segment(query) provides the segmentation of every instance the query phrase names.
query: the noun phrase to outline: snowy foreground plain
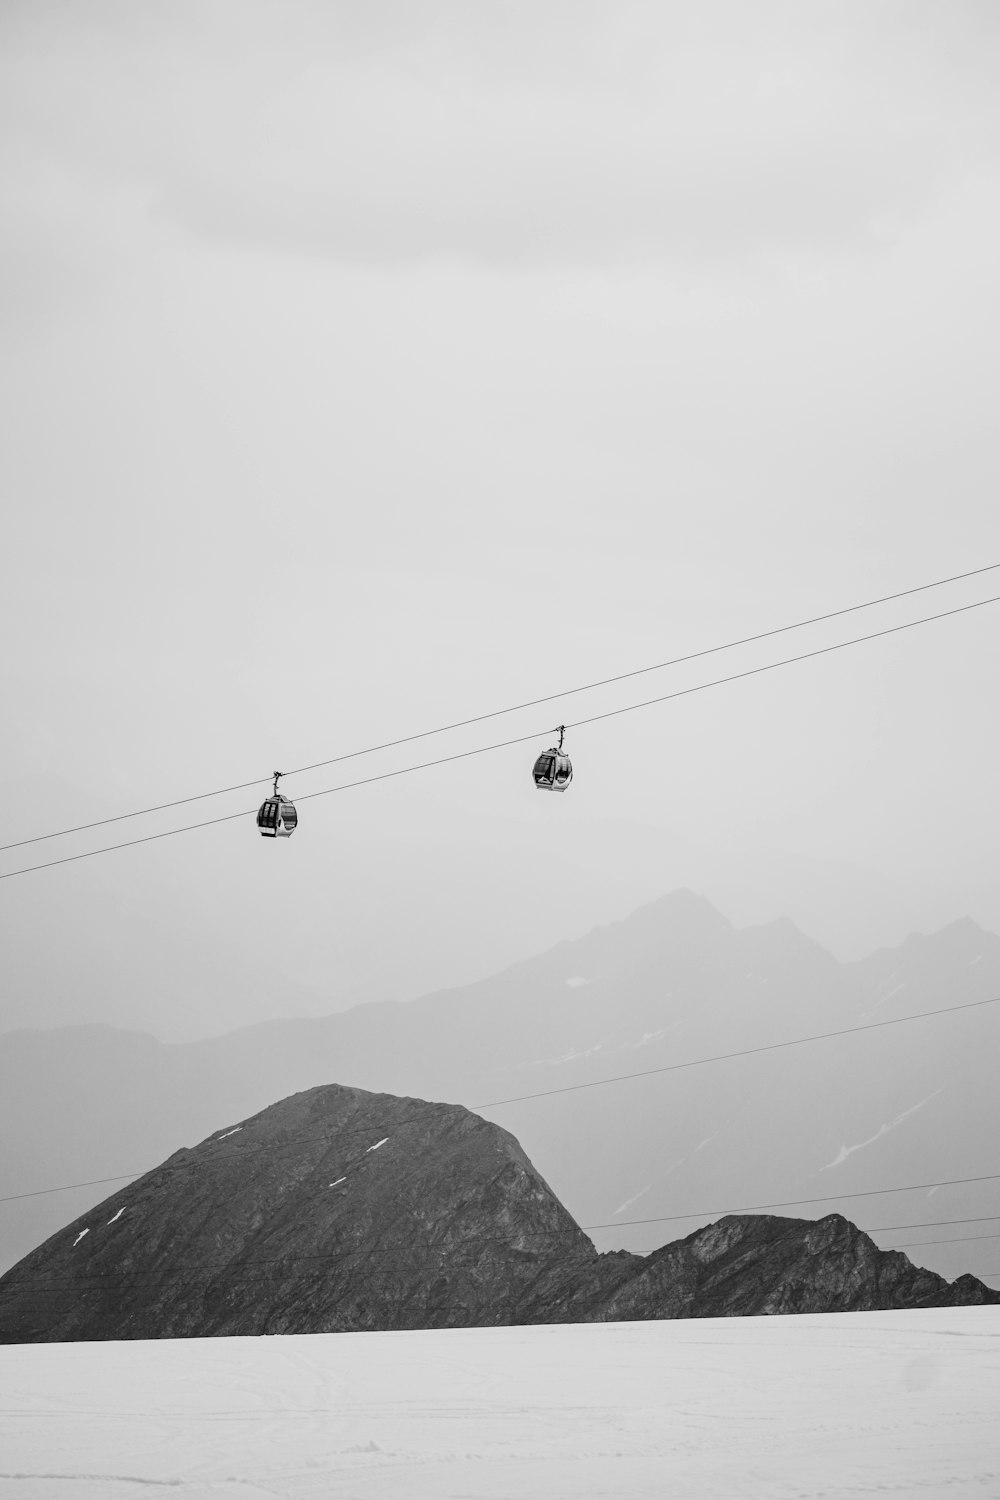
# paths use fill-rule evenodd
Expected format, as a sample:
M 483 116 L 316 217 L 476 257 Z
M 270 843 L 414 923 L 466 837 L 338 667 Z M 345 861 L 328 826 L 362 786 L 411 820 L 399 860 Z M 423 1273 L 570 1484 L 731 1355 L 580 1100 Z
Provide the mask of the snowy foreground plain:
M 190 1500 L 296 1497 L 529 1500 L 592 1497 L 743 1497 L 1000 1496 L 1000 1306 L 885 1313 L 288 1337 L 0 1347 L 0 1497 L 132 1500 L 164 1487 Z

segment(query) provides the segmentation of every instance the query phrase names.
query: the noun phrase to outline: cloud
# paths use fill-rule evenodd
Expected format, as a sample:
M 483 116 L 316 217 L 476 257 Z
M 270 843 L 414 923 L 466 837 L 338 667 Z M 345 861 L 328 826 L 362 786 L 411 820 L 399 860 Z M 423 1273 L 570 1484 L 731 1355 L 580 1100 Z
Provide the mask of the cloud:
M 823 247 L 884 236 L 919 213 L 950 176 L 996 154 L 997 110 L 984 57 L 994 50 L 996 27 L 977 6 L 958 5 L 948 15 L 920 6 L 827 6 L 627 3 L 614 7 L 550 2 L 484 8 L 424 3 L 362 7 L 233 3 L 63 11 L 59 27 L 21 23 L 6 83 L 12 125 L 89 174 L 117 173 L 146 188 L 150 212 L 198 236 L 381 265 L 449 256 L 488 263 L 594 263 L 746 254 L 777 245 Z

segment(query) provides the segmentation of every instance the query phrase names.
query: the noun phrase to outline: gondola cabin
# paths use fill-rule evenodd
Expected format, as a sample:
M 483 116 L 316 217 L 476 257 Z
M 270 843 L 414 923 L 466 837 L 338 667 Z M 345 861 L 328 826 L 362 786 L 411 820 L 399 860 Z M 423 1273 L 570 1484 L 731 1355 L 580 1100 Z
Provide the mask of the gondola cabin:
M 533 768 L 533 777 L 536 788 L 542 790 L 565 791 L 572 780 L 573 770 L 569 755 L 563 750 L 564 727 L 560 727 L 560 738 L 558 746 L 551 747 L 538 756 Z
M 260 805 L 257 816 L 257 825 L 263 837 L 289 837 L 294 831 L 297 825 L 297 812 L 292 801 L 277 791 L 277 783 L 281 773 L 275 773 L 273 793 Z

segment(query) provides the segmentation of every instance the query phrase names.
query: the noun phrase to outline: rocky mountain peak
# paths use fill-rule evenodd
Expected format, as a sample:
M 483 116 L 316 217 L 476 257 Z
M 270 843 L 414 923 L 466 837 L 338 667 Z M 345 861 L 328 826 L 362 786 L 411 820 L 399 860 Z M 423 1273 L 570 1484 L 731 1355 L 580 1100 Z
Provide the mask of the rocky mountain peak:
M 333 1331 L 371 1326 L 432 1327 L 446 1308 L 450 1324 L 500 1322 L 503 1307 L 515 1306 L 526 1287 L 549 1268 L 593 1256 L 593 1248 L 509 1133 L 463 1108 L 327 1084 L 295 1095 L 172 1156 L 159 1167 L 52 1237 L 1 1281 L 7 1336 L 52 1338 L 187 1336 L 192 1334 Z
M 626 926 L 651 927 L 667 932 L 683 933 L 689 936 L 715 937 L 735 930 L 730 920 L 714 907 L 707 898 L 687 888 L 681 887 L 639 908 L 626 919 Z
M 765 957 L 774 962 L 795 962 L 803 959 L 834 969 L 838 967 L 837 960 L 817 942 L 802 931 L 789 917 L 779 917 L 768 922 L 741 930 L 740 937 L 745 948 L 755 950 L 761 958 Z

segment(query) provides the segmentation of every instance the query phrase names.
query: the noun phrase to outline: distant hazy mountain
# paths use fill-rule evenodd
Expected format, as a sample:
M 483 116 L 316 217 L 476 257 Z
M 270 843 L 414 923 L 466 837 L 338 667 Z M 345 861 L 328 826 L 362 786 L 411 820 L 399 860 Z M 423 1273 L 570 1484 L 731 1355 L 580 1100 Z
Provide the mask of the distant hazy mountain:
M 372 1004 L 319 1020 L 271 1022 L 204 1042 L 169 1046 L 137 1033 L 94 1027 L 0 1035 L 0 1131 L 4 1140 L 3 1195 L 144 1170 L 178 1145 L 232 1125 L 291 1093 L 328 1083 L 465 1104 L 512 1130 L 577 1221 L 592 1230 L 599 1248 L 649 1249 L 729 1211 L 819 1201 L 796 1210 L 812 1218 L 840 1208 L 889 1245 L 950 1238 L 963 1229 L 922 1227 L 996 1212 L 996 1181 L 853 1198 L 851 1194 L 995 1174 L 1000 1105 L 993 1077 L 1000 1034 L 1000 1004 L 768 1052 L 751 1049 L 1000 995 L 1000 939 L 966 920 L 856 963 L 840 963 L 786 921 L 739 930 L 702 898 L 681 890 L 615 923 L 474 985 L 403 1004 Z M 72 1193 L 0 1205 L 3 1263 L 8 1264 L 109 1190 L 100 1184 Z M 947 1274 L 1000 1268 L 1000 1258 L 989 1240 L 926 1248 L 918 1257 Z M 493 1102 L 555 1089 L 574 1090 L 513 1104 Z M 741 1051 L 749 1055 L 689 1068 L 690 1061 Z M 637 1074 L 630 1081 L 580 1089 L 594 1079 Z M 627 1227 L 625 1221 L 667 1217 L 670 1221 Z
M 645 1258 L 622 1252 L 599 1255 L 509 1133 L 462 1108 L 329 1085 L 291 1097 L 173 1157 L 60 1232 L 0 1279 L 0 1342 L 275 1334 L 793 1312 L 862 1310 L 1000 1302 L 1000 1297 L 970 1276 L 949 1284 L 898 1254 L 885 1254 L 837 1214 L 813 1223 L 767 1216 L 729 1217 Z

